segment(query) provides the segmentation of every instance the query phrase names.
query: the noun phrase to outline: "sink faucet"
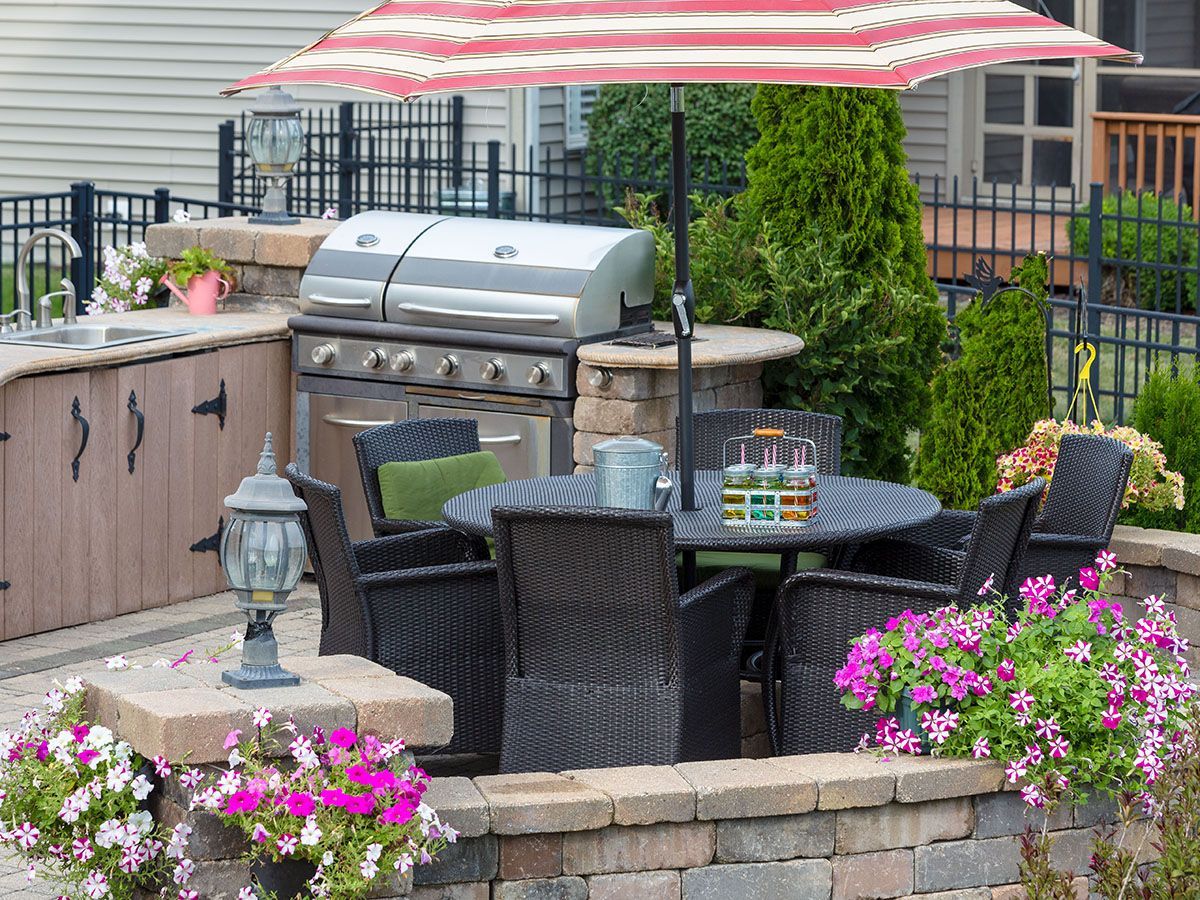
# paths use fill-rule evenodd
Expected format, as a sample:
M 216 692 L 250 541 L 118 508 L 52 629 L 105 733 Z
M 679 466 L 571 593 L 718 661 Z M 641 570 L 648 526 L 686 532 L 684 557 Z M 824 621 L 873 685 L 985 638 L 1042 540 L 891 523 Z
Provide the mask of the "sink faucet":
M 27 258 L 36 244 L 44 238 L 54 238 L 68 247 L 73 259 L 82 257 L 82 249 L 72 236 L 60 229 L 46 229 L 35 232 L 24 242 L 16 261 L 16 272 L 17 308 L 14 312 L 24 313 L 13 323 L 16 330 L 28 330 L 34 327 L 34 314 L 27 277 Z M 53 296 L 64 296 L 63 313 L 64 323 L 76 323 L 76 295 L 74 285 L 68 277 L 60 282 L 64 290 L 52 293 L 39 298 L 36 318 L 38 327 L 46 327 L 51 324 L 49 308 Z

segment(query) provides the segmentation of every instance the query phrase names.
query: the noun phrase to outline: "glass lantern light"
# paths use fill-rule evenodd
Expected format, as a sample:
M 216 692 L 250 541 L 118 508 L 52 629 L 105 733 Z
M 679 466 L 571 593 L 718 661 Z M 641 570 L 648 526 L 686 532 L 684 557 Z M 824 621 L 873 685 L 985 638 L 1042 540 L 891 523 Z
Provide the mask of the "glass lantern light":
M 250 157 L 259 175 L 267 181 L 268 187 L 263 200 L 262 213 L 249 219 L 253 223 L 280 225 L 297 224 L 300 220 L 287 212 L 286 186 L 303 151 L 304 132 L 300 119 L 301 109 L 292 96 L 276 85 L 259 95 L 251 110 L 252 118 L 247 130 L 246 145 Z
M 220 561 L 229 584 L 236 594 L 235 605 L 245 612 L 249 622 L 244 641 L 241 669 L 221 673 L 223 682 L 242 689 L 298 685 L 299 677 L 283 670 L 278 661 L 278 647 L 272 628 L 273 619 L 286 608 L 286 596 L 294 589 L 302 574 L 307 552 L 306 539 L 298 515 L 306 509 L 305 502 L 295 495 L 289 482 L 278 476 L 271 434 L 267 433 L 256 474 L 243 479 L 236 493 L 225 498 L 225 504 L 231 511 L 231 519 L 221 538 Z

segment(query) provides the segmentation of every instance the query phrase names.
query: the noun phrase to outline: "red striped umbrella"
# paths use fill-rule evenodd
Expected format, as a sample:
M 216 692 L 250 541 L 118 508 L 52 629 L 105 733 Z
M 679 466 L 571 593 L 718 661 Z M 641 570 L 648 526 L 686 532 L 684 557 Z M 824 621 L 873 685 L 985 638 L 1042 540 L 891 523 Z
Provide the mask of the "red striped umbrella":
M 1076 57 L 1104 57 L 1140 63 L 1140 56 L 1048 19 L 1007 0 L 392 0 L 365 12 L 292 55 L 224 90 L 225 95 L 252 88 L 302 83 L 347 86 L 404 100 L 427 93 L 492 88 L 623 82 L 666 82 L 672 85 L 674 215 L 676 242 L 675 327 L 679 352 L 681 497 L 684 509 L 694 509 L 691 419 L 691 343 L 694 306 L 688 268 L 686 174 L 682 85 L 687 83 L 752 82 L 905 89 L 942 74 L 993 63 Z

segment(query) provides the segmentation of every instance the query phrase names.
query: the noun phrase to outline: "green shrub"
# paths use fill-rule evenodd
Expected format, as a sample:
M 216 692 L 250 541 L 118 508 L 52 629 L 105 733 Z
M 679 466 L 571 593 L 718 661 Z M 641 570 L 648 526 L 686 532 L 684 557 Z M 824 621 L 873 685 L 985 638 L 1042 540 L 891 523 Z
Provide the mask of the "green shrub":
M 1196 309 L 1197 283 L 1196 273 L 1200 243 L 1191 208 L 1152 194 L 1128 191 L 1105 197 L 1102 204 L 1101 251 L 1110 271 L 1105 280 L 1103 300 L 1116 302 L 1115 272 L 1120 271 L 1122 300 L 1131 306 L 1134 301 L 1143 308 L 1174 309 L 1178 293 L 1183 310 Z M 1068 234 L 1073 254 L 1085 257 L 1089 255 L 1091 222 L 1087 217 L 1090 206 L 1085 204 L 1068 223 Z
M 1195 364 L 1180 365 L 1174 373 L 1166 365 L 1155 368 L 1136 399 L 1133 414 L 1133 427 L 1160 442 L 1170 467 L 1184 476 L 1184 510 L 1169 509 L 1155 512 L 1133 508 L 1123 515 L 1121 521 L 1138 526 L 1200 533 L 1200 445 L 1200 373 Z
M 640 176 L 665 180 L 669 177 L 671 157 L 671 130 L 669 86 L 665 84 L 606 84 L 601 87 L 588 119 L 588 149 L 607 174 L 615 174 L 618 162 L 623 175 L 631 175 L 634 161 L 641 163 Z M 740 167 L 746 152 L 758 137 L 758 130 L 750 106 L 756 87 L 744 84 L 698 84 L 686 86 L 685 94 L 688 149 L 694 179 L 701 177 L 706 164 L 711 166 L 714 178 L 718 178 L 722 164 L 728 165 L 730 178 L 741 175 Z
M 946 365 L 933 381 L 934 406 L 928 427 L 922 432 L 917 464 L 917 482 L 951 508 L 972 509 L 996 488 L 996 457 L 1023 443 L 1034 423 L 1051 415 L 1045 346 L 1046 322 L 1042 304 L 1047 296 L 1048 264 L 1045 255 L 1027 256 L 1023 264 L 1012 269 L 1011 282 L 1037 296 L 1037 301 L 1017 291 L 1000 291 L 985 305 L 979 296 L 955 318 L 961 346 L 960 356 Z

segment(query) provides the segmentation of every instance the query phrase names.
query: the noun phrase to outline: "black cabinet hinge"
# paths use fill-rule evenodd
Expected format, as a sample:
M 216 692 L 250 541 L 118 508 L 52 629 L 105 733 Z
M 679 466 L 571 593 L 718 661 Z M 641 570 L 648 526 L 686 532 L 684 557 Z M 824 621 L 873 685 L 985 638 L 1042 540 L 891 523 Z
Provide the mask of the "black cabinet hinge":
M 215 533 L 197 541 L 190 546 L 190 551 L 199 553 L 208 552 L 218 552 L 224 528 L 224 521 L 223 516 L 219 518 L 218 527 Z
M 192 407 L 192 413 L 202 415 L 217 415 L 219 420 L 220 428 L 224 428 L 227 411 L 227 395 L 225 381 L 221 378 L 218 396 L 202 402 Z
M 10 582 L 6 581 L 0 581 L 0 591 L 4 591 L 10 588 L 11 586 Z
M 6 432 L 0 432 L 0 442 L 6 441 L 10 439 L 10 434 Z

